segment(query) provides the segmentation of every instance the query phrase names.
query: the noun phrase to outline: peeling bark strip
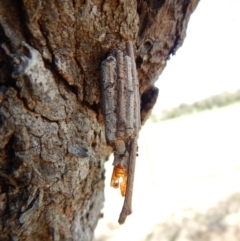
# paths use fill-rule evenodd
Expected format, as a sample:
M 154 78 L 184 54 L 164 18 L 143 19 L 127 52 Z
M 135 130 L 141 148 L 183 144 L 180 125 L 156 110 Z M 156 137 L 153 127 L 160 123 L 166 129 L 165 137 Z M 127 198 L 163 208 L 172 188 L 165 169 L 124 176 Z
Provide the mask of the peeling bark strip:
M 111 187 L 118 188 L 120 184 L 121 195 L 126 197 L 125 198 L 121 214 L 118 221 L 122 225 L 125 221 L 127 216 L 132 213 L 132 198 L 134 177 L 135 163 L 136 158 L 138 133 L 141 125 L 140 112 L 140 106 L 139 85 L 136 68 L 132 42 L 128 41 L 126 44 L 127 55 L 123 57 L 123 52 L 119 49 L 113 56 L 109 56 L 101 65 L 101 75 L 103 104 L 105 121 L 106 137 L 107 142 L 114 148 L 114 167 L 111 182 Z M 120 182 L 121 177 L 122 181 Z

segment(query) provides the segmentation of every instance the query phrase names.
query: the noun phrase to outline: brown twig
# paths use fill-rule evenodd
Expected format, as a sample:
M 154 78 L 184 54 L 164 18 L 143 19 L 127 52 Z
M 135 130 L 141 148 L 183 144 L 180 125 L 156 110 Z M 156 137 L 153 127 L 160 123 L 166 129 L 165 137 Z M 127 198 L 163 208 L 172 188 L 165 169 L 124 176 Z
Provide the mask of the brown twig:
M 123 207 L 118 220 L 119 224 L 123 224 L 125 221 L 128 215 L 132 214 L 132 204 L 133 188 L 135 172 L 136 155 L 137 151 L 137 144 L 138 134 L 140 127 L 140 106 L 139 87 L 139 83 L 138 81 L 136 67 L 134 55 L 133 46 L 131 41 L 126 42 L 126 47 L 127 53 L 131 59 L 132 75 L 133 84 L 134 102 L 134 107 L 131 112 L 134 112 L 135 126 L 134 135 L 133 133 L 132 139 L 129 146 L 128 172 L 127 186 L 126 191 Z
M 128 165 L 128 172 L 127 185 L 125 197 L 124 202 L 121 213 L 120 212 L 119 221 L 118 219 L 119 224 L 123 224 L 125 221 L 128 215 L 130 215 L 132 212 L 132 204 L 133 188 L 135 172 L 136 155 L 137 151 L 137 142 L 138 134 L 131 142 L 130 149 L 130 153 Z

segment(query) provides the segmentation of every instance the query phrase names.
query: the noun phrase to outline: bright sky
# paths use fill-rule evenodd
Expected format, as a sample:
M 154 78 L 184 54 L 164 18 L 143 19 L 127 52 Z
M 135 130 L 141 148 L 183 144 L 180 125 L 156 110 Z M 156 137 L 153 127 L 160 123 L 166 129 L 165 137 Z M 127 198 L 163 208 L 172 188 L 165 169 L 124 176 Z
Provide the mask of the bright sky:
M 220 93 L 226 90 L 230 91 L 240 89 L 240 0 L 201 0 L 197 8 L 191 17 L 187 31 L 187 36 L 182 47 L 177 52 L 175 56 L 172 56 L 165 69 L 157 82 L 156 86 L 159 87 L 160 91 L 158 102 L 156 106 L 158 110 L 177 105 L 184 102 L 193 102 L 197 100 L 202 99 L 211 95 Z

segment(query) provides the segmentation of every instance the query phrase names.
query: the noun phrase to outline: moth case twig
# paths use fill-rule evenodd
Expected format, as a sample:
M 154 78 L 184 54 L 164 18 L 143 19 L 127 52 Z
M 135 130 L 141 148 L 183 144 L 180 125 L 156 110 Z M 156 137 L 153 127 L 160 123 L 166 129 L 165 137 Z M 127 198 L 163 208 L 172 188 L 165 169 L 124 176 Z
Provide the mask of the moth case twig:
M 138 134 L 131 142 L 130 149 L 131 149 L 129 158 L 128 167 L 127 185 L 125 198 L 121 213 L 120 212 L 119 221 L 118 219 L 119 224 L 123 224 L 125 221 L 128 215 L 130 215 L 132 212 L 132 204 L 133 188 L 135 172 L 136 155 L 137 151 L 137 142 Z
M 133 134 L 134 130 L 134 92 L 132 74 L 132 68 L 131 59 L 129 56 L 125 56 L 124 58 L 127 81 L 126 85 L 127 87 L 127 92 L 126 97 L 127 95 L 126 110 L 126 116 L 127 120 L 126 127 L 126 134 L 129 136 Z
M 110 56 L 102 63 L 101 67 L 101 71 L 102 77 L 101 75 L 102 84 L 101 89 L 102 87 L 102 94 L 104 110 L 104 117 L 106 125 L 105 131 L 106 135 L 107 142 L 112 143 L 114 143 L 116 139 L 116 124 L 117 120 L 116 115 L 116 99 L 115 95 L 116 89 L 116 61 L 114 57 Z
M 133 82 L 135 86 L 134 89 L 135 94 L 134 92 L 135 99 L 134 97 L 135 103 L 135 119 L 136 123 L 135 128 L 136 126 L 136 131 L 140 131 L 139 130 L 141 126 L 140 109 L 140 103 L 139 86 L 139 82 L 137 77 L 137 73 L 135 60 L 134 55 L 133 45 L 131 41 L 127 41 L 126 46 L 126 50 L 128 55 L 131 59 L 132 68 L 132 72 Z
M 114 148 L 114 167 L 111 182 L 112 187 L 117 188 L 120 186 L 122 196 L 125 196 L 123 207 L 118 220 L 120 224 L 124 223 L 128 215 L 132 213 L 132 200 L 134 177 L 136 158 L 138 133 L 141 125 L 140 112 L 140 103 L 139 86 L 132 42 L 129 40 L 126 44 L 126 49 L 127 55 L 124 56 L 123 52 L 119 50 L 109 57 L 103 62 L 101 67 L 102 77 L 102 91 L 104 110 L 106 137 L 107 142 Z M 122 177 L 122 182 L 119 181 Z
M 130 109 L 129 110 L 133 112 L 135 123 L 134 127 L 134 131 L 129 147 L 128 171 L 127 185 L 125 198 L 121 213 L 120 212 L 119 221 L 118 219 L 119 224 L 123 224 L 125 221 L 128 215 L 132 214 L 132 204 L 133 188 L 135 172 L 135 168 L 137 149 L 137 144 L 138 134 L 140 127 L 140 105 L 139 88 L 139 84 L 137 76 L 137 72 L 136 67 L 134 55 L 133 46 L 131 41 L 126 42 L 126 47 L 127 53 L 131 60 L 132 80 L 133 84 L 134 104 L 133 102 L 134 108 Z
M 124 66 L 123 61 L 123 52 L 120 50 L 118 50 L 117 53 L 117 106 L 117 137 L 119 137 L 124 138 L 126 122 L 126 113 L 125 108 L 126 106 L 125 101 L 126 101 L 124 97 L 125 97 L 125 91 L 124 87 L 125 83 Z

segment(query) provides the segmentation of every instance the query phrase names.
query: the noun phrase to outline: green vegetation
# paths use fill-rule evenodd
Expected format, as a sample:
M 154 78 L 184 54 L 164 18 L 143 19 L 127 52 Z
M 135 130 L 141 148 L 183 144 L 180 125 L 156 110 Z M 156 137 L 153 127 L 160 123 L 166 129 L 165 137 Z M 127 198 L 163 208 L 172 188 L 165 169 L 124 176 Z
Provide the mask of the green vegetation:
M 183 103 L 178 106 L 171 109 L 165 110 L 162 111 L 159 115 L 155 113 L 156 114 L 152 114 L 151 119 L 154 122 L 161 121 L 173 118 L 176 118 L 181 116 L 203 111 L 205 110 L 209 110 L 214 108 L 218 108 L 235 103 L 236 102 L 240 101 L 240 89 L 232 93 L 226 92 L 224 92 L 218 95 L 214 95 L 199 101 L 195 102 L 191 104 L 187 104 Z

